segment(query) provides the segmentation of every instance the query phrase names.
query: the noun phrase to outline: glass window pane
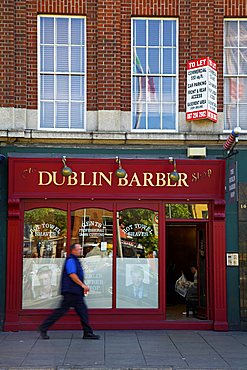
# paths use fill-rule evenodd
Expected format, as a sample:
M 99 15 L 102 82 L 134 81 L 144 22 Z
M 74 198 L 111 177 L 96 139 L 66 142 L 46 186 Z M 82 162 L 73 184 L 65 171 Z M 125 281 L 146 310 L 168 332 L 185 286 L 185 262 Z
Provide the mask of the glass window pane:
M 146 77 L 143 77 L 139 76 L 137 77 L 133 77 L 132 80 L 132 98 L 133 102 L 145 102 L 146 100 Z
M 148 51 L 148 73 L 151 74 L 160 74 L 161 72 L 161 67 L 160 48 L 149 48 Z
M 160 31 L 161 25 L 161 21 L 157 20 L 149 20 L 148 23 L 148 45 L 151 46 L 160 46 L 161 44 L 161 29 Z
M 174 104 L 163 104 L 162 107 L 162 129 L 167 129 L 174 130 L 176 127 L 176 105 Z
M 54 47 L 52 46 L 41 46 L 40 51 L 40 71 L 43 72 L 53 72 L 54 70 Z
M 71 227 L 71 244 L 78 243 L 82 245 L 82 263 L 86 273 L 85 278 L 85 282 L 89 285 L 90 289 L 89 295 L 86 298 L 87 303 L 90 308 L 112 308 L 112 267 L 113 245 L 113 213 L 104 209 L 92 208 L 84 208 L 72 212 Z
M 224 66 L 225 72 L 223 73 L 230 75 L 237 75 L 238 73 L 238 50 L 236 49 L 227 49 L 229 48 L 225 49 L 225 61 Z
M 54 103 L 52 102 L 41 102 L 40 105 L 40 127 L 43 128 L 54 128 Z
M 238 79 L 238 98 L 240 103 L 245 102 L 247 102 L 247 77 L 242 77 Z
M 237 47 L 238 45 L 238 22 L 236 21 L 225 21 L 224 28 L 225 37 L 224 35 L 225 42 L 225 46 L 228 47 Z
M 84 19 L 72 18 L 71 21 L 71 44 L 76 45 L 84 45 Z
M 171 20 L 167 20 L 163 21 L 163 46 L 176 46 L 176 22 L 175 20 L 169 21 Z
M 148 84 L 147 93 L 147 101 L 150 102 L 160 102 L 161 100 L 161 77 L 156 77 L 151 76 L 147 77 Z
M 69 104 L 67 103 L 62 103 L 58 102 L 57 104 L 56 102 L 56 128 L 69 128 L 69 114 L 68 112 L 69 108 Z
M 166 74 L 175 74 L 176 72 L 176 50 L 173 48 L 163 48 L 163 73 Z
M 247 74 L 247 49 L 245 49 L 241 48 L 240 50 L 239 48 L 239 74 Z
M 147 209 L 126 209 L 119 212 L 117 216 L 117 293 L 117 308 L 158 308 L 158 220 L 157 213 Z
M 147 74 L 146 79 L 132 79 L 132 102 L 137 104 L 132 105 L 133 111 L 132 116 L 133 128 L 152 129 L 162 129 L 161 122 L 161 105 L 162 101 L 169 103 L 176 101 L 176 79 L 164 81 L 164 87 L 162 81 L 162 74 L 176 74 L 176 20 L 166 20 L 150 19 L 148 20 L 133 20 L 133 27 L 134 46 L 133 51 L 133 74 Z M 146 35 L 146 26 L 147 28 L 148 38 L 147 43 L 135 43 L 138 25 L 138 22 L 143 22 L 139 24 L 142 26 L 140 33 L 145 39 Z M 171 122 L 168 126 L 174 127 L 174 115 L 172 114 Z M 155 104 L 145 105 L 144 102 L 149 103 L 157 103 Z M 147 46 L 146 48 L 138 47 L 140 45 Z M 171 106 L 170 110 L 174 109 L 175 105 Z M 163 47 L 165 44 L 166 48 Z
M 68 66 L 68 47 L 64 46 L 59 46 L 55 49 L 57 49 L 57 57 L 56 55 L 57 61 L 57 72 L 68 72 L 69 67 Z
M 83 129 L 84 127 L 84 104 L 72 102 L 71 105 L 71 115 L 70 128 L 73 129 Z
M 174 77 L 163 77 L 162 80 L 162 101 L 165 102 L 175 102 L 176 100 L 176 78 Z
M 69 98 L 69 76 L 57 75 L 56 78 L 57 82 L 56 93 L 56 99 L 59 100 L 68 100 Z
M 247 130 L 247 118 L 246 120 L 247 114 L 247 104 L 240 104 L 239 107 L 239 125 L 243 130 Z
M 133 63 L 133 73 L 136 74 L 141 74 L 146 73 L 146 49 L 144 48 L 136 48 L 135 50 L 134 48 Z
M 71 78 L 71 98 L 72 100 L 76 100 L 83 101 L 84 99 L 84 80 L 85 80 L 84 76 L 76 76 L 72 75 Z
M 234 127 L 238 126 L 237 121 L 237 105 L 235 104 L 227 104 L 224 106 L 225 116 L 225 130 L 229 130 L 234 128 Z
M 148 129 L 160 129 L 161 127 L 161 119 L 160 104 L 150 103 L 148 105 Z
M 166 204 L 165 209 L 166 214 L 166 218 L 173 219 L 171 218 L 178 219 L 208 219 L 208 205 L 206 204 L 184 204 L 180 203 L 182 204 Z
M 145 103 L 139 102 L 141 103 L 134 104 L 133 107 L 132 111 L 133 129 L 146 129 L 146 107 Z
M 240 21 L 239 24 L 239 46 L 242 47 L 247 47 L 247 21 Z
M 52 308 L 57 307 L 60 299 L 60 282 L 64 259 L 66 255 L 67 225 L 67 213 L 58 209 L 48 208 L 38 208 L 29 211 L 25 211 L 24 216 L 24 229 L 23 252 L 23 286 L 22 307 L 25 309 L 35 309 Z
M 43 44 L 54 44 L 54 18 L 45 17 L 41 17 L 40 20 L 40 43 Z
M 227 104 L 236 102 L 238 98 L 238 83 L 237 78 L 225 78 L 224 83 L 224 102 Z
M 146 21 L 144 20 L 134 20 L 133 25 L 133 45 L 136 46 L 145 46 L 146 44 Z
M 76 72 L 83 73 L 84 71 L 84 48 L 80 47 L 71 47 L 71 72 Z
M 57 44 L 68 44 L 69 42 L 68 38 L 69 32 L 69 19 L 67 18 L 56 18 L 56 32 Z
M 53 100 L 54 98 L 54 76 L 52 75 L 41 75 L 40 92 L 40 98 L 43 100 Z

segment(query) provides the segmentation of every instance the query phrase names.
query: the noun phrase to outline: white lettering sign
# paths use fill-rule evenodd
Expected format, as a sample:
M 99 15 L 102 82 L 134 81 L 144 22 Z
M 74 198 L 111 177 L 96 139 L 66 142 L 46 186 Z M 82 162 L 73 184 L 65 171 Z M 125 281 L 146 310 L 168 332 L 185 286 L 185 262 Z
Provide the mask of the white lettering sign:
M 186 119 L 190 121 L 191 120 L 207 119 L 211 120 L 215 122 L 217 121 L 217 67 L 215 62 L 208 57 L 187 62 L 187 94 L 186 115 Z

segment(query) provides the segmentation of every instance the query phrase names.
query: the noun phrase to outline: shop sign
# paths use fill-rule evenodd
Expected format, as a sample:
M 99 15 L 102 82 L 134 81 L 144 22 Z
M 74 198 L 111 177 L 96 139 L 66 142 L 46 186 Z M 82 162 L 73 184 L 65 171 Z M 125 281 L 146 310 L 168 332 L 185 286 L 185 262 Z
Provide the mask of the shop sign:
M 88 236 L 91 237 L 95 237 L 104 236 L 104 229 L 102 223 L 95 221 L 85 221 L 87 222 L 83 222 L 81 226 L 82 226 L 79 230 L 79 236 L 84 236 L 84 237 Z
M 187 94 L 186 115 L 186 119 L 189 121 L 207 119 L 217 123 L 217 65 L 210 57 L 200 58 L 201 59 L 192 60 L 187 62 Z
M 233 203 L 237 201 L 237 163 L 235 162 L 229 164 L 228 179 L 228 195 L 229 203 Z
M 239 257 L 238 253 L 227 253 L 227 266 L 239 266 Z
M 44 224 L 39 224 L 34 226 L 30 231 L 31 234 L 36 237 L 48 237 L 52 238 L 53 237 L 57 237 L 60 233 L 61 232 L 60 228 L 53 224 L 47 223 L 42 223 Z
M 139 236 L 140 237 L 145 237 L 153 234 L 152 228 L 144 224 L 130 224 L 123 230 L 128 236 L 133 237 Z
M 208 198 L 208 196 L 215 198 L 224 197 L 225 191 L 224 183 L 225 173 L 225 161 L 215 160 L 177 160 L 177 170 L 179 174 L 179 182 L 173 182 L 169 176 L 173 169 L 168 159 L 156 160 L 136 160 L 126 159 L 122 160 L 122 165 L 127 174 L 125 178 L 118 178 L 115 174 L 117 167 L 113 159 L 100 159 L 100 165 L 98 160 L 85 158 L 71 158 L 68 164 L 72 170 L 71 176 L 65 177 L 61 174 L 62 164 L 60 158 L 49 158 L 40 160 L 39 158 L 9 158 L 9 198 L 40 198 L 46 199 L 55 198 L 88 198 L 92 199 L 101 198 L 114 198 L 118 197 L 125 198 L 159 198 L 179 196 L 189 198 L 193 197 Z M 95 225 L 81 225 L 81 232 L 98 232 L 103 233 L 102 227 Z
M 247 221 L 247 183 L 240 183 L 239 186 L 239 221 Z

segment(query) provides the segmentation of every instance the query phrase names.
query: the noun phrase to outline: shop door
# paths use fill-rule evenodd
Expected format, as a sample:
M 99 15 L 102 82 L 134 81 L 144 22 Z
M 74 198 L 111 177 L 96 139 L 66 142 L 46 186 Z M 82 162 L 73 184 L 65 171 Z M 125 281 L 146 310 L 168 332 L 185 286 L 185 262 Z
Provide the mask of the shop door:
M 207 293 L 208 289 L 207 288 L 207 259 L 206 236 L 206 225 L 197 225 L 197 254 L 198 276 L 198 317 L 205 320 L 208 316 L 207 307 L 207 300 L 208 302 Z
M 167 320 L 202 320 L 208 318 L 207 307 L 208 300 L 207 297 L 207 270 L 206 225 L 197 223 L 190 224 L 188 223 L 175 222 L 173 223 L 167 223 L 166 232 L 166 316 Z M 195 302 L 196 310 L 196 315 L 192 316 L 192 311 L 189 317 L 186 316 L 186 308 L 188 300 Z M 185 277 L 185 284 L 184 293 L 181 289 L 180 294 L 175 287 L 176 282 L 182 275 Z M 191 295 L 189 295 L 189 288 Z

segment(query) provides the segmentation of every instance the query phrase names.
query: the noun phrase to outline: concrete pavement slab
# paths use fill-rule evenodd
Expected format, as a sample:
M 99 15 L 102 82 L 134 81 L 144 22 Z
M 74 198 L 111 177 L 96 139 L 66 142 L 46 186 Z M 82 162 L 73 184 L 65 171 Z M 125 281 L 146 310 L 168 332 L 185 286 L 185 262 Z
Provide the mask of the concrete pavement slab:
M 57 354 L 52 354 L 42 353 L 36 354 L 31 353 L 26 356 L 21 365 L 27 367 L 47 366 L 53 366 L 55 367 L 64 363 L 64 357 L 61 353 Z
M 71 339 L 73 335 L 73 331 L 64 331 L 60 330 L 62 331 L 49 331 L 48 334 L 50 337 L 50 339 Z
M 20 340 L 24 340 L 29 339 L 27 340 L 33 339 L 37 339 L 39 337 L 39 333 L 36 331 L 22 331 L 18 332 L 11 332 L 7 333 L 9 334 L 6 338 L 7 341 L 11 341 L 12 340 L 16 341 Z
M 7 355 L 1 355 L 0 360 L 0 366 L 4 366 L 8 367 L 15 366 L 21 366 L 22 363 L 25 358 L 25 355 L 16 355 L 12 357 L 10 355 L 6 354 Z
M 247 346 L 246 342 L 247 332 L 228 332 L 224 333 L 200 331 L 174 331 L 170 330 L 144 331 L 97 331 L 101 336 L 100 341 L 86 341 L 81 339 L 82 331 L 49 331 L 51 339 L 46 341 L 40 339 L 38 333 L 32 332 L 4 333 L 0 335 L 0 365 L 4 370 L 12 368 L 16 370 L 45 370 L 49 369 L 56 370 L 95 370 L 106 370 L 110 369 L 127 370 L 153 369 L 153 370 L 169 368 L 173 370 L 187 369 L 192 370 L 220 370 L 247 370 Z
M 223 367 L 224 368 L 229 368 L 229 366 L 227 362 L 219 356 L 218 357 L 216 353 L 215 355 L 211 356 L 203 355 L 200 356 L 196 355 L 186 355 L 185 357 L 186 361 L 190 367 L 196 367 L 194 366 L 203 367 L 209 369 L 215 369 Z
M 165 356 L 151 355 L 149 356 L 145 356 L 145 359 L 148 366 L 163 366 L 167 367 L 168 366 L 173 368 L 177 368 L 182 367 L 186 368 L 187 364 L 185 360 L 180 356 Z

